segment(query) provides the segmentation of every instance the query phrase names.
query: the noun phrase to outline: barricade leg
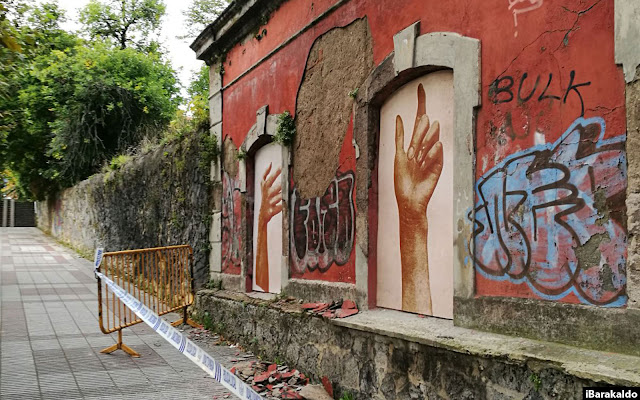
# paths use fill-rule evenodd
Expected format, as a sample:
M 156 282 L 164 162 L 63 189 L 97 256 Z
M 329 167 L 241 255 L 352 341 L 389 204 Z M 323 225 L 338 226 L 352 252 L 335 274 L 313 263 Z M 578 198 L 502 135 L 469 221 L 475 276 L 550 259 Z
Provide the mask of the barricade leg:
M 171 325 L 175 327 L 180 325 L 185 324 L 189 325 L 195 328 L 199 327 L 200 325 L 198 324 L 190 318 L 188 317 L 187 308 L 188 307 L 184 307 L 183 310 L 183 317 L 171 323 Z
M 105 353 L 108 354 L 113 352 L 119 349 L 122 350 L 128 354 L 133 357 L 140 357 L 140 354 L 138 353 L 122 342 L 122 329 L 118 329 L 118 342 L 115 344 L 100 351 L 101 353 Z

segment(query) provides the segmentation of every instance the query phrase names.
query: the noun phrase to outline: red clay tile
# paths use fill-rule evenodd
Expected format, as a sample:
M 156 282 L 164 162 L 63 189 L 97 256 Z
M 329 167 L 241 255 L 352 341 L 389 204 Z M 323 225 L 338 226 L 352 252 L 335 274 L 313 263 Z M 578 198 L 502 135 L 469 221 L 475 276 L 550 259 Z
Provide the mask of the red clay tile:
M 339 318 L 344 318 L 353 315 L 357 314 L 360 311 L 357 309 L 342 309 L 336 311 L 336 317 Z
M 333 398 L 333 390 L 332 385 L 330 381 L 327 376 L 323 376 L 321 379 L 321 381 L 327 393 Z
M 355 309 L 357 308 L 355 302 L 354 302 L 350 300 L 344 300 L 342 304 L 342 309 Z
M 283 391 L 282 394 L 282 399 L 300 399 L 302 400 L 303 398 L 301 395 L 294 391 L 289 390 L 287 391 Z
M 336 316 L 333 311 L 327 311 L 322 314 L 322 317 L 332 319 Z
M 263 373 L 254 377 L 254 382 L 257 383 L 262 383 L 267 381 L 270 375 L 268 372 L 264 372 L 266 373 Z

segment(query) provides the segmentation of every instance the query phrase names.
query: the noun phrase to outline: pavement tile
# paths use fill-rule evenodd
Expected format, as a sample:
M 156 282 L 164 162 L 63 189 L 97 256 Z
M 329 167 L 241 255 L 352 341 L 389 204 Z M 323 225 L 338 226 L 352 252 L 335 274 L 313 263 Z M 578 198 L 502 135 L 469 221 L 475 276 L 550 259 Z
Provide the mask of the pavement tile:
M 97 286 L 92 271 L 92 262 L 80 258 L 35 228 L 0 228 L 0 399 L 41 400 L 84 399 L 95 400 L 118 399 L 210 399 L 214 396 L 223 396 L 230 392 L 210 378 L 205 377 L 203 371 L 147 327 L 140 324 L 123 330 L 123 341 L 141 354 L 141 358 L 133 358 L 120 351 L 103 355 L 100 350 L 115 343 L 117 334 L 105 335 L 99 330 L 97 312 Z M 225 347 L 216 347 L 209 353 L 218 359 L 226 356 L 228 351 Z M 166 315 L 167 320 L 176 320 L 176 315 Z

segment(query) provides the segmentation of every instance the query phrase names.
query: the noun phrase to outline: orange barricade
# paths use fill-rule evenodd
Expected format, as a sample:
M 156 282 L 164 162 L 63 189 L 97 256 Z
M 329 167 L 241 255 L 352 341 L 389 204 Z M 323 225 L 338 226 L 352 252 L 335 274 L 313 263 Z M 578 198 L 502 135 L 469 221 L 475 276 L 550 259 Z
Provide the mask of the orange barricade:
M 104 253 L 104 257 L 98 270 L 159 315 L 165 314 L 182 310 L 182 318 L 171 324 L 175 326 L 185 323 L 194 326 L 198 326 L 187 316 L 187 309 L 193 302 L 194 297 L 193 293 L 191 271 L 193 263 L 193 251 L 190 245 L 174 246 Z M 106 334 L 118 331 L 118 343 L 102 350 L 101 353 L 110 353 L 120 348 L 131 356 L 138 357 L 140 355 L 122 342 L 122 329 L 138 323 L 143 322 L 113 294 L 106 287 L 98 278 L 99 323 L 101 331 Z

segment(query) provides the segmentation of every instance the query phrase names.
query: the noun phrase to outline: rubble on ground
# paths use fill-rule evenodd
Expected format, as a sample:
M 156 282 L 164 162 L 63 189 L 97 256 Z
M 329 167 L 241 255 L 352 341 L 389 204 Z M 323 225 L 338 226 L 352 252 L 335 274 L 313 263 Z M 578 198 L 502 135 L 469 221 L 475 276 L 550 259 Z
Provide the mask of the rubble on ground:
M 299 371 L 277 363 L 261 361 L 253 354 L 245 351 L 237 344 L 227 341 L 221 336 L 201 327 L 190 330 L 189 338 L 199 344 L 219 346 L 225 346 L 238 349 L 234 357 L 229 360 L 232 366 L 229 370 L 250 386 L 265 399 L 305 399 L 299 393 L 305 385 L 309 384 L 309 378 Z
M 201 327 L 190 330 L 189 339 L 202 344 L 217 346 L 225 345 L 238 350 L 230 361 L 233 365 L 229 370 L 251 387 L 265 399 L 306 399 L 302 391 L 309 383 L 309 378 L 296 369 L 274 362 L 261 361 L 253 354 L 242 349 L 239 344 L 235 344 L 226 340 L 221 336 Z M 324 318 L 345 318 L 359 312 L 355 302 L 348 300 L 340 300 L 329 303 L 308 303 L 300 305 L 301 302 L 292 297 L 288 297 L 274 301 L 275 305 L 280 307 L 290 305 L 302 308 L 304 312 Z M 316 389 L 309 387 L 305 393 L 317 393 Z M 323 390 L 325 394 L 327 393 L 325 384 Z M 312 396 L 311 399 L 323 398 Z
M 340 300 L 329 303 L 307 303 L 302 305 L 303 309 L 312 314 L 331 319 L 336 318 L 345 318 L 349 316 L 357 314 L 359 311 L 355 303 L 350 300 Z

